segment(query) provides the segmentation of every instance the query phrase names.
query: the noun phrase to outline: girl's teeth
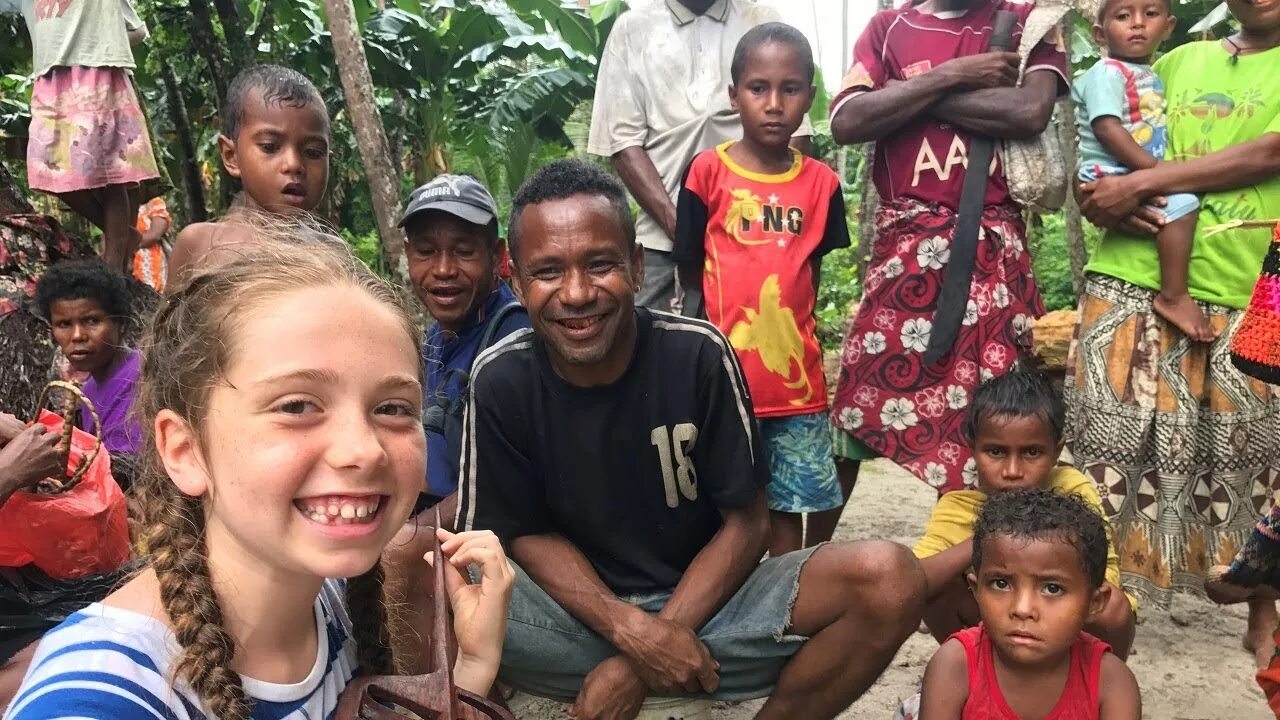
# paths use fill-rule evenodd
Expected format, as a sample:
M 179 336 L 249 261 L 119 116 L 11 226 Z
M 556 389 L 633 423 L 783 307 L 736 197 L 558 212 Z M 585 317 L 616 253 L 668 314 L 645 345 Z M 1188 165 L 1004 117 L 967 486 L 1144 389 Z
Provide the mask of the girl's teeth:
M 356 511 L 353 506 L 348 504 L 344 504 L 341 508 L 341 517 L 345 519 L 351 519 L 356 517 Z
M 359 506 L 361 507 L 356 508 L 355 513 L 358 518 L 365 518 L 369 514 L 367 508 L 363 506 Z
M 336 517 L 340 514 L 340 508 L 335 504 L 330 504 L 327 508 L 328 515 Z

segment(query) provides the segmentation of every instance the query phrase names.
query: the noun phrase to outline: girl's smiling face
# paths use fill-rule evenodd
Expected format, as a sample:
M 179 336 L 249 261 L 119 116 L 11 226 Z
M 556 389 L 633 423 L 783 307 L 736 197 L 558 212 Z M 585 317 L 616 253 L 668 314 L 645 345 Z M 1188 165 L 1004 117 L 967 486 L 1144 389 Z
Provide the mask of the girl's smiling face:
M 171 478 L 187 495 L 205 496 L 206 536 L 210 552 L 236 566 L 261 568 L 260 572 L 315 577 L 351 577 L 367 571 L 408 516 L 425 474 L 425 442 L 422 428 L 418 349 L 393 310 L 357 288 L 338 286 L 293 290 L 232 319 L 228 368 L 209 392 L 206 417 L 197 438 L 177 416 L 164 410 L 157 419 L 158 444 Z

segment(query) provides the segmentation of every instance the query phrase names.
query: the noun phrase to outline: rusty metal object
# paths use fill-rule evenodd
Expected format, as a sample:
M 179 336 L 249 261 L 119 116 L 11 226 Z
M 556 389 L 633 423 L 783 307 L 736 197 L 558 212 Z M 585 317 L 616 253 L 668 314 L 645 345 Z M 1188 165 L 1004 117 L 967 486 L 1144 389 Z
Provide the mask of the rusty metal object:
M 434 539 L 433 624 L 431 636 L 431 672 L 425 675 L 409 676 L 375 676 L 353 679 L 341 696 L 336 712 L 337 720 L 402 720 L 415 717 L 424 720 L 514 720 L 514 716 L 499 704 L 454 685 L 450 660 L 450 648 L 455 642 L 451 625 L 444 571 L 444 561 L 438 535 Z M 439 508 L 435 509 L 435 528 L 440 526 Z
M 102 448 L 101 429 L 100 419 L 92 403 L 77 384 L 63 381 L 51 381 L 43 388 L 36 405 L 36 415 L 48 403 L 50 391 L 57 388 L 66 392 L 61 409 L 64 422 L 58 447 L 64 466 L 69 463 L 75 411 L 81 404 L 86 408 L 94 422 L 96 445 L 69 474 L 61 478 L 52 477 L 41 480 L 35 487 L 36 494 L 54 494 L 69 491 L 79 482 Z

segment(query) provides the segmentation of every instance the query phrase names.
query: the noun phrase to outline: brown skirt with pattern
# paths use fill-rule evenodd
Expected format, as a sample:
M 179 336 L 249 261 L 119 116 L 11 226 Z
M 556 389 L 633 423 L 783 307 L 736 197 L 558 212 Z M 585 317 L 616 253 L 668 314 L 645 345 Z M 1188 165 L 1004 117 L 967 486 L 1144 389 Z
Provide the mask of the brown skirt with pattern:
M 1240 374 L 1230 360 L 1230 339 L 1243 311 L 1200 302 L 1220 336 L 1213 344 L 1194 343 L 1152 311 L 1153 292 L 1108 276 L 1088 275 L 1086 281 L 1065 384 L 1068 446 L 1078 468 L 1094 480 L 1112 524 L 1125 588 L 1147 601 L 1164 607 L 1176 591 L 1203 594 L 1203 579 L 1210 566 L 1230 563 L 1259 518 L 1267 512 L 1280 483 L 1280 389 Z

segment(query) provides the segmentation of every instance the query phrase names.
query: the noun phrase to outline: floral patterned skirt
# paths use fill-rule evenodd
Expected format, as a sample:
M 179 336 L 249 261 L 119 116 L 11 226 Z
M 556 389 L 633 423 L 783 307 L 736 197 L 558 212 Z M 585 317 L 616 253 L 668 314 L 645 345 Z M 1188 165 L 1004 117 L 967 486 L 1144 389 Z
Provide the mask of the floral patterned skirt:
M 1016 205 L 988 207 L 984 212 L 965 316 L 953 349 L 933 365 L 925 365 L 924 357 L 950 251 L 956 215 L 946 208 L 909 199 L 883 204 L 877 216 L 877 238 L 864 286 L 864 295 L 842 350 L 841 369 L 832 409 L 832 422 L 874 451 L 894 461 L 942 492 L 961 489 L 976 481 L 972 460 L 961 425 L 973 391 L 982 380 L 1007 371 L 1020 355 L 1031 351 L 1031 321 L 1045 312 L 1025 245 L 1025 228 Z
M 132 84 L 125 69 L 78 67 L 56 67 L 35 81 L 32 95 L 30 134 L 27 153 L 28 182 L 32 189 L 56 194 L 122 184 L 133 185 L 159 178 L 145 119 Z
M 1256 522 L 1268 512 L 1280 483 L 1280 389 L 1239 373 L 1230 360 L 1230 341 L 1243 312 L 1209 303 L 1199 303 L 1220 335 L 1212 345 L 1192 342 L 1152 311 L 1153 292 L 1108 276 L 1088 275 L 1065 383 L 1067 441 L 1077 467 L 1095 482 L 1112 525 L 1125 589 L 1156 605 L 1165 606 L 1175 590 L 1203 595 L 1203 580 L 1210 566 L 1232 563 Z

